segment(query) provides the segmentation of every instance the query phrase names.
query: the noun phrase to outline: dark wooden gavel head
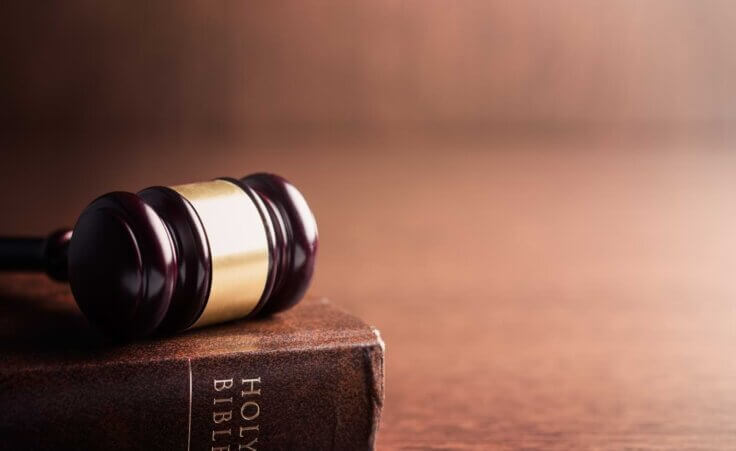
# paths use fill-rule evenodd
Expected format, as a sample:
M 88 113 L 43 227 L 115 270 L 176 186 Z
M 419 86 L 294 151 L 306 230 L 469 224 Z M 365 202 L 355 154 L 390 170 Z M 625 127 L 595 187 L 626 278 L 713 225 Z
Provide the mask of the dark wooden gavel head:
M 136 193 L 114 192 L 98 197 L 83 211 L 74 228 L 68 248 L 68 276 L 72 291 L 79 306 L 91 322 L 107 333 L 121 337 L 140 337 L 159 332 L 173 332 L 234 319 L 281 311 L 295 305 L 306 291 L 313 273 L 318 243 L 316 222 L 304 198 L 294 186 L 279 176 L 268 174 L 254 174 L 238 180 L 226 178 L 200 183 L 168 187 L 152 187 Z M 57 247 L 63 247 L 63 237 Z

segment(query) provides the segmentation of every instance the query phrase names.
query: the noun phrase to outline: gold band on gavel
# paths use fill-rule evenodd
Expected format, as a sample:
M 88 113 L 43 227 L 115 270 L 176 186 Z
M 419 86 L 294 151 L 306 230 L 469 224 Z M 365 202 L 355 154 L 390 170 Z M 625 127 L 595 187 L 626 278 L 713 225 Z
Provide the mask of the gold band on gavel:
M 201 220 L 208 240 L 212 264 L 210 294 L 203 312 L 191 328 L 217 323 L 246 316 L 255 308 L 265 288 L 269 269 L 269 254 L 268 239 L 264 225 L 256 206 L 249 196 L 238 186 L 224 179 L 170 187 L 189 201 Z

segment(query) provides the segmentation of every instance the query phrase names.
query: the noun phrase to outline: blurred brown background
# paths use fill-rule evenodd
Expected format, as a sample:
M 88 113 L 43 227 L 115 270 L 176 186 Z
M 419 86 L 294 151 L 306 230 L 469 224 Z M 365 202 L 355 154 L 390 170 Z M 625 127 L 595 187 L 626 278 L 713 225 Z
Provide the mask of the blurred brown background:
M 581 129 L 688 129 L 720 131 L 736 116 L 733 100 L 736 60 L 731 43 L 736 10 L 730 1 L 557 1 L 423 1 L 362 1 L 220 2 L 215 5 L 198 2 L 105 3 L 78 1 L 33 5 L 17 2 L 2 7 L 2 55 L 3 130 L 20 139 L 96 139 L 104 143 L 157 138 L 188 140 L 198 138 L 239 143 L 256 135 L 268 142 L 283 136 L 363 133 L 376 138 L 403 132 L 425 135 L 492 135 L 522 128 L 574 131 Z
M 58 225 L 71 223 L 91 198 L 111 190 L 181 183 L 266 170 L 285 175 L 302 189 L 318 217 L 322 247 L 313 293 L 326 296 L 380 328 L 387 342 L 386 407 L 378 444 L 384 447 L 618 448 L 634 446 L 732 448 L 736 440 L 736 380 L 733 269 L 736 265 L 736 156 L 732 151 L 736 121 L 736 7 L 729 1 L 314 1 L 275 2 L 15 2 L 0 7 L 0 218 L 0 234 L 44 233 Z

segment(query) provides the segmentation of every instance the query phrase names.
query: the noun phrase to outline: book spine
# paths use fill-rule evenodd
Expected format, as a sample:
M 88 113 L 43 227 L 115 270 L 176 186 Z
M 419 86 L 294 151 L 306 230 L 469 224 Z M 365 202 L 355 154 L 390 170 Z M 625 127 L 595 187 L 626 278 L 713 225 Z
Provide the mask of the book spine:
M 381 411 L 383 387 L 383 351 L 379 341 L 352 346 L 193 356 L 187 359 L 105 363 L 29 370 L 0 376 L 0 443 L 8 449 L 202 450 L 215 451 L 278 449 L 372 449 Z

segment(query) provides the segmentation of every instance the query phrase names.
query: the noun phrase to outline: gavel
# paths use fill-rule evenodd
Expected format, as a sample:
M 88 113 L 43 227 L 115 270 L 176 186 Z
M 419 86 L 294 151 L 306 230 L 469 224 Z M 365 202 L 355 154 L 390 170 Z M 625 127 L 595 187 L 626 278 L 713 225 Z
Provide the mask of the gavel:
M 121 338 L 133 338 L 172 333 L 231 320 L 275 313 L 292 307 L 302 298 L 312 278 L 318 245 L 318 233 L 315 218 L 301 193 L 285 179 L 274 174 L 258 173 L 239 179 L 227 178 L 168 187 L 156 186 L 137 192 L 112 192 L 98 197 L 84 209 L 72 230 L 59 229 L 45 238 L 0 238 L 0 270 L 44 271 L 55 280 L 67 280 L 78 306 L 92 324 L 108 335 Z

